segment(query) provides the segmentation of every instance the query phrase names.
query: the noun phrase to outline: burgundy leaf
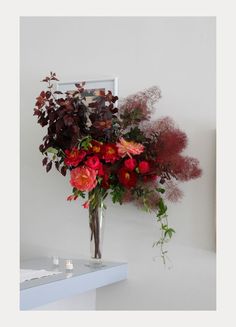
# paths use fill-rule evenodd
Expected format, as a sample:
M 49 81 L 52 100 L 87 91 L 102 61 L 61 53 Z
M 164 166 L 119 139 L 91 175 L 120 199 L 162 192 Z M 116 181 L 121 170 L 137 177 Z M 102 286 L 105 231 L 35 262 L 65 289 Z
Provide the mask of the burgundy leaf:
M 57 120 L 56 125 L 56 131 L 57 133 L 60 132 L 61 128 L 62 129 L 64 125 L 64 123 L 62 119 L 58 119 L 60 120 Z
M 42 143 L 39 147 L 39 151 L 42 152 L 44 151 L 44 145 Z
M 65 117 L 64 115 L 63 121 L 64 119 L 65 126 L 72 126 L 74 122 L 74 120 L 71 116 L 67 115 Z
M 67 167 L 65 166 L 64 165 L 61 169 L 61 174 L 64 176 L 66 176 Z
M 47 77 L 43 79 L 42 82 L 47 82 L 51 79 L 48 77 Z
M 41 116 L 42 114 L 41 110 L 37 109 L 34 109 L 34 114 L 33 115 Z
M 49 99 L 51 95 L 51 93 L 52 92 L 48 91 L 46 93 L 46 98 Z
M 59 171 L 59 167 L 60 165 L 59 161 L 55 161 L 55 166 L 58 171 Z
M 42 161 L 43 166 L 45 166 L 47 164 L 48 158 L 46 156 Z
M 46 166 L 46 172 L 49 172 L 51 170 L 52 166 L 52 161 L 50 161 Z
M 45 135 L 43 138 L 44 141 L 48 139 L 49 139 L 49 135 Z
M 54 94 L 63 94 L 63 92 L 59 91 L 55 91 Z
M 48 115 L 49 119 L 51 122 L 55 120 L 56 118 L 56 113 L 54 112 L 50 112 Z

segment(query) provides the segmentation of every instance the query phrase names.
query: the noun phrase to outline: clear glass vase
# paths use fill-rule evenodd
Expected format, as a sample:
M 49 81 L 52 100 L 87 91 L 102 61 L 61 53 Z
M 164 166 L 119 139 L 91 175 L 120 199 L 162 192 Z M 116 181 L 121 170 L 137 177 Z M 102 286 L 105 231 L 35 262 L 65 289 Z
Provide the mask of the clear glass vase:
M 105 210 L 104 197 L 104 192 L 100 189 L 89 192 L 89 216 L 90 238 L 90 265 L 97 266 L 102 264 L 102 250 L 104 231 Z

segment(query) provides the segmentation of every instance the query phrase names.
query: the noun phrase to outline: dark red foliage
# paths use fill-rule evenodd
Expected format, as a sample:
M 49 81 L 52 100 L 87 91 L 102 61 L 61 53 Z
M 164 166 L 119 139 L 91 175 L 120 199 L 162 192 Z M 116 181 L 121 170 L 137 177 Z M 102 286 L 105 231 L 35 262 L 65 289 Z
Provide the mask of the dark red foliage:
M 61 174 L 64 176 L 66 176 L 67 168 L 68 167 L 62 166 L 61 170 Z
M 186 134 L 178 129 L 173 129 L 175 130 L 167 130 L 163 132 L 161 132 L 159 136 L 155 145 L 156 145 L 157 158 L 157 162 L 163 162 L 168 158 L 183 151 L 187 145 L 187 138 Z
M 42 161 L 43 166 L 45 166 L 47 164 L 48 158 L 46 156 Z
M 46 166 L 46 172 L 49 172 L 51 170 L 52 166 L 52 161 L 49 161 Z
M 169 168 L 172 173 L 176 176 L 178 180 L 183 181 L 187 181 L 191 179 L 195 179 L 201 176 L 202 172 L 202 171 L 199 165 L 199 161 L 195 158 L 190 157 L 186 156 L 176 155 L 171 158 L 169 162 Z
M 69 150 L 78 145 L 78 140 L 88 135 L 97 138 L 105 139 L 107 141 L 115 137 L 116 129 L 116 115 L 117 109 L 113 105 L 118 98 L 113 96 L 110 91 L 106 94 L 102 94 L 96 98 L 96 101 L 92 102 L 88 108 L 84 102 L 85 97 L 83 95 L 85 82 L 76 84 L 77 91 L 67 92 L 63 98 L 55 98 L 54 94 L 58 95 L 63 93 L 59 91 L 56 91 L 52 94 L 50 90 L 52 85 L 50 81 L 58 80 L 55 73 L 49 73 L 51 74 L 42 80 L 47 82 L 49 90 L 47 91 L 42 91 L 36 100 L 34 115 L 38 116 L 38 123 L 43 127 L 48 126 L 47 134 L 44 139 L 44 143 L 40 147 L 40 152 L 45 152 L 49 146 L 50 147 L 63 150 L 69 149 Z M 93 107 L 95 109 L 90 111 L 89 107 Z

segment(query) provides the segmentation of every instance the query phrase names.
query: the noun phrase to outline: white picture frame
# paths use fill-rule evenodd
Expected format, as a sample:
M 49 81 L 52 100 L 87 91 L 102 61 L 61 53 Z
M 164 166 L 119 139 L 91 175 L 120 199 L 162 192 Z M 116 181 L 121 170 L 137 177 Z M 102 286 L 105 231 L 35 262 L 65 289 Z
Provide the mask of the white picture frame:
M 98 79 L 84 80 L 80 81 L 64 82 L 58 82 L 57 85 L 57 91 L 65 92 L 68 91 L 76 90 L 76 88 L 75 84 L 79 84 L 80 83 L 85 82 L 85 86 L 83 87 L 87 90 L 96 89 L 104 89 L 106 93 L 110 90 L 114 96 L 118 96 L 118 78 L 116 77 L 110 77 L 112 78 Z

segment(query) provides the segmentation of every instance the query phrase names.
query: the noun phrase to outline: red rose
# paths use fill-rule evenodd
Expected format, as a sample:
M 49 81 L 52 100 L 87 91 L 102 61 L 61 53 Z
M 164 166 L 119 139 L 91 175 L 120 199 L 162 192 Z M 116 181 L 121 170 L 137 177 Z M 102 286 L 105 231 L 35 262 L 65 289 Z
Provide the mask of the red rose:
M 126 170 L 132 171 L 136 168 L 137 164 L 137 163 L 136 159 L 131 158 L 129 159 L 128 159 L 124 161 L 124 166 L 128 169 Z
M 98 170 L 100 168 L 101 164 L 99 159 L 98 156 L 92 156 L 88 158 L 85 163 L 87 166 L 93 169 Z
M 109 162 L 114 163 L 117 159 L 118 161 L 119 157 L 116 145 L 111 143 L 106 143 L 108 144 L 104 144 L 102 148 L 102 158 L 107 162 Z
M 86 155 L 86 152 L 83 150 L 79 150 L 76 148 L 72 148 L 72 150 L 65 150 L 66 158 L 65 157 L 64 162 L 67 166 L 71 166 L 75 167 L 83 160 Z
M 127 188 L 131 188 L 135 186 L 137 181 L 137 176 L 135 172 L 127 170 L 127 168 L 123 167 L 119 170 L 118 175 L 118 177 L 121 184 Z
M 142 174 L 148 173 L 150 170 L 150 164 L 146 161 L 141 161 L 138 166 L 139 172 Z

